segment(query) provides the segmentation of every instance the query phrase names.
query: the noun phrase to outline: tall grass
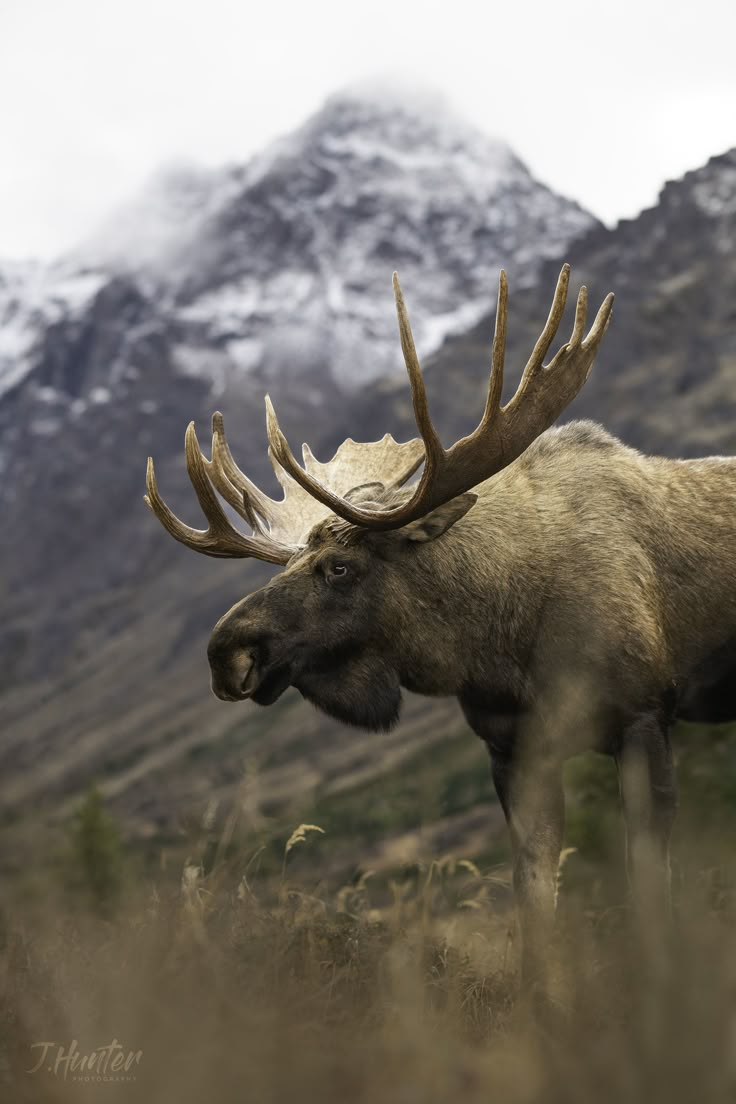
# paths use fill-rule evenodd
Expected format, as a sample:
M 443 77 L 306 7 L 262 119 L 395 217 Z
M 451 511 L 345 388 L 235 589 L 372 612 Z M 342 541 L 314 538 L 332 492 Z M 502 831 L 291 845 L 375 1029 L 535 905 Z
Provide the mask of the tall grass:
M 720 874 L 699 872 L 684 859 L 673 928 L 650 927 L 624 904 L 596 903 L 572 875 L 575 855 L 561 869 L 559 932 L 549 951 L 554 979 L 542 1014 L 519 995 L 516 973 L 517 946 L 504 876 L 456 856 L 372 876 L 367 872 L 335 890 L 314 882 L 314 863 L 325 840 L 317 825 L 302 824 L 281 840 L 281 869 L 259 867 L 260 848 L 250 852 L 235 845 L 231 823 L 223 846 L 213 850 L 208 826 L 205 864 L 194 851 L 178 878 L 128 875 L 100 909 L 98 897 L 69 882 L 53 892 L 47 883 L 38 906 L 7 906 L 3 918 L 0 1098 L 17 1104 L 112 1099 L 181 1104 L 206 1101 L 335 1102 L 566 1104 L 727 1102 L 736 1092 L 736 914 Z M 138 1058 L 123 1079 L 105 1081 L 55 1064 L 59 1047 L 87 1054 L 113 1041 Z M 88 841 L 81 854 L 94 854 L 92 885 L 105 885 L 104 854 L 119 869 L 117 847 L 93 848 Z M 101 824 L 109 845 L 111 831 L 94 802 L 86 821 Z M 53 1043 L 43 1068 L 32 1071 L 44 1042 Z

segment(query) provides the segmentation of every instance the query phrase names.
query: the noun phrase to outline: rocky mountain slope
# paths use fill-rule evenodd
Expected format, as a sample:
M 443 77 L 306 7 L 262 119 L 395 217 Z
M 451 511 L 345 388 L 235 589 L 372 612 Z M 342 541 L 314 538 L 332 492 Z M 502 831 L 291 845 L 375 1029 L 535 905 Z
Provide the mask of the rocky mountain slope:
M 565 417 L 591 417 L 636 447 L 666 455 L 736 454 L 736 149 L 712 158 L 705 166 L 665 185 L 656 206 L 610 230 L 597 226 L 573 242 L 559 259 L 545 263 L 535 284 L 525 289 L 511 281 L 506 393 L 512 390 L 547 314 L 562 258 L 572 264 L 572 286 L 587 284 L 593 309 L 610 289 L 616 293 L 614 316 L 591 377 Z M 427 381 L 433 410 L 448 442 L 469 431 L 482 410 L 487 383 L 489 344 L 494 327 L 491 312 L 476 326 L 448 340 L 428 364 Z M 412 420 L 403 383 L 389 379 L 363 394 L 364 417 L 382 419 L 386 429 L 402 435 L 410 431 Z M 572 328 L 573 295 L 558 336 L 563 341 Z
M 234 450 L 247 472 L 272 490 L 265 457 L 261 395 L 270 388 L 287 432 L 327 453 L 345 435 L 373 439 L 388 430 L 411 432 L 389 288 L 392 267 L 401 271 L 439 425 L 448 438 L 465 431 L 481 411 L 492 320 L 485 312 L 502 262 L 512 282 L 509 366 L 520 366 L 545 317 L 559 260 L 569 258 L 596 298 L 613 286 L 618 295 L 615 323 L 576 412 L 596 416 L 631 441 L 671 452 L 736 450 L 732 412 L 736 397 L 733 254 L 735 155 L 727 155 L 666 188 L 657 207 L 611 232 L 537 183 L 507 148 L 479 136 L 440 112 L 418 112 L 344 96 L 249 165 L 212 174 L 177 171 L 109 229 L 51 269 L 5 267 L 0 278 L 0 468 L 4 543 L 0 561 L 3 613 L 0 640 L 0 763 L 6 832 L 23 834 L 29 809 L 56 818 L 92 777 L 99 780 L 132 832 L 175 839 L 182 819 L 246 782 L 240 800 L 256 824 L 286 805 L 336 799 L 396 771 L 434 744 L 446 784 L 477 750 L 451 703 L 409 700 L 400 729 L 386 736 L 365 736 L 328 721 L 290 694 L 273 710 L 226 706 L 210 697 L 204 649 L 211 624 L 231 603 L 270 575 L 267 566 L 200 558 L 169 541 L 141 504 L 145 455 L 154 452 L 162 490 L 176 511 L 199 524 L 181 453 L 183 429 L 193 415 L 202 426 L 215 404 L 226 410 Z

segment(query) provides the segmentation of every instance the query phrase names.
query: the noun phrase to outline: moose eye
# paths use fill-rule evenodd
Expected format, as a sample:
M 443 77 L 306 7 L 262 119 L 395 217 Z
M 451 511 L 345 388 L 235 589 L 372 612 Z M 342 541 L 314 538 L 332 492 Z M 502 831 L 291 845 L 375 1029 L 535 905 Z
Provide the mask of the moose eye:
M 324 572 L 325 579 L 329 584 L 339 584 L 347 580 L 352 573 L 349 564 L 343 561 L 336 561 L 328 563 L 325 567 Z

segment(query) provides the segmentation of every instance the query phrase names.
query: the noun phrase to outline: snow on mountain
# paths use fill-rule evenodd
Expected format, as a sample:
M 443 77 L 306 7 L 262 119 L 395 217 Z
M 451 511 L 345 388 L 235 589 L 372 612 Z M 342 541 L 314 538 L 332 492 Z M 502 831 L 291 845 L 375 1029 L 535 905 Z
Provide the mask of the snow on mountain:
M 82 314 L 95 294 L 105 282 L 105 277 L 99 272 L 92 272 L 61 262 L 47 266 L 31 263 L 19 263 L 7 264 L 0 268 L 0 395 L 18 385 L 32 368 L 40 353 L 40 343 L 44 333 L 63 318 L 74 319 Z
M 0 392 L 16 387 L 48 354 L 43 334 L 63 316 L 73 321 L 94 307 L 96 325 L 105 325 L 94 300 L 107 283 L 123 278 L 132 282 L 172 337 L 171 361 L 184 376 L 203 375 L 218 390 L 258 368 L 266 377 L 326 373 L 348 387 L 397 370 L 401 364 L 389 283 L 393 268 L 399 269 L 423 356 L 433 351 L 447 336 L 475 322 L 493 301 L 498 268 L 505 265 L 516 286 L 532 283 L 539 265 L 596 222 L 587 212 L 536 182 L 508 146 L 469 127 L 438 100 L 410 101 L 374 90 L 338 94 L 294 133 L 275 142 L 244 165 L 209 171 L 186 165 L 168 167 L 129 207 L 117 212 L 74 252 L 55 265 L 0 270 Z
M 246 340 L 246 368 L 258 344 L 273 370 L 308 369 L 315 355 L 340 381 L 356 384 L 397 370 L 400 362 L 390 290 L 390 272 L 398 267 L 411 307 L 418 342 L 424 354 L 432 352 L 448 334 L 478 319 L 493 300 L 498 269 L 505 264 L 518 285 L 532 282 L 540 262 L 595 223 L 591 216 L 537 182 L 506 144 L 490 139 L 438 107 L 344 93 L 333 98 L 296 132 L 275 144 L 242 170 L 240 191 L 200 221 L 181 248 L 173 279 L 185 317 L 198 319 L 206 337 L 225 349 L 241 368 L 242 341 Z

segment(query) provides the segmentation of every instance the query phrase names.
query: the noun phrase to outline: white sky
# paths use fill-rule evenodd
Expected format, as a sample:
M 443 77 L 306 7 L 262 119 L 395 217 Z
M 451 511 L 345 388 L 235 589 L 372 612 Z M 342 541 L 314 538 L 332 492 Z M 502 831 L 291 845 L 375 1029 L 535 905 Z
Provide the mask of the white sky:
M 610 223 L 653 203 L 662 183 L 736 144 L 736 4 L 731 0 L 612 0 L 538 0 L 442 0 L 300 0 L 0 0 L 0 257 L 50 256 L 83 239 L 109 210 L 133 194 L 158 166 L 176 159 L 213 164 L 242 159 L 316 110 L 328 94 L 359 80 L 399 75 L 408 87 L 428 85 L 446 93 L 459 111 L 488 133 L 507 139 L 540 179 L 583 204 Z

